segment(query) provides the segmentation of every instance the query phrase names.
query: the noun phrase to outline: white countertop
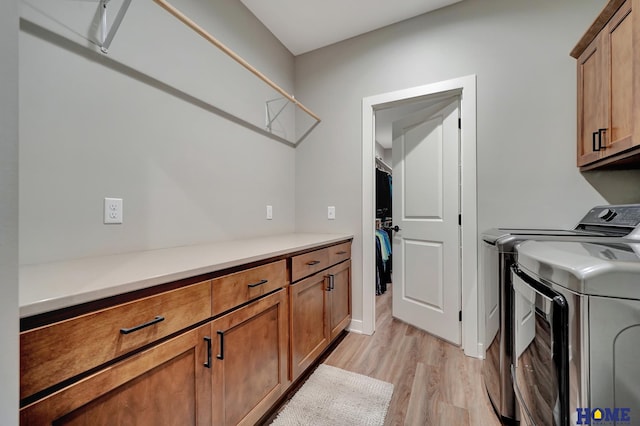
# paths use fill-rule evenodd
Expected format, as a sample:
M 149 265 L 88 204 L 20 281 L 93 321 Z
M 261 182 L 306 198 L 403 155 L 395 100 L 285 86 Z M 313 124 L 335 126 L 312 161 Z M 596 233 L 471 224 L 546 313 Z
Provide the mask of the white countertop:
M 77 259 L 66 261 L 20 266 L 19 291 L 20 317 L 26 317 L 99 299 L 249 263 L 293 252 L 349 239 L 354 236 L 346 234 L 287 234 L 281 235 L 162 249 Z

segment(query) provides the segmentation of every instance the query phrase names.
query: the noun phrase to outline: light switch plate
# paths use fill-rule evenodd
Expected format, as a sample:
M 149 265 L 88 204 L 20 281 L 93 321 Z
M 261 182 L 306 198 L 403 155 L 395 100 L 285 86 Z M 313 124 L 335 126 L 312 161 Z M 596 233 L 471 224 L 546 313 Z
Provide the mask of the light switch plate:
M 123 199 L 119 198 L 104 198 L 104 224 L 119 224 L 123 223 Z
M 336 211 L 335 206 L 328 206 L 328 219 L 331 220 L 335 220 L 336 216 Z
M 271 205 L 267 205 L 266 208 L 266 219 L 268 220 L 272 220 L 273 218 L 273 210 Z

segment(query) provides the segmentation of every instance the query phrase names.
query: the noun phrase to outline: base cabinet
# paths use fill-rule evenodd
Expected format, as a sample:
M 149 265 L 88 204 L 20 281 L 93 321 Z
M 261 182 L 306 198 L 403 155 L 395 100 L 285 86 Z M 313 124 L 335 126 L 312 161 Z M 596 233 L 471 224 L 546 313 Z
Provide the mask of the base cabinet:
M 61 425 L 210 426 L 253 425 L 261 421 L 291 386 L 293 381 L 318 359 L 334 338 L 346 328 L 351 318 L 351 280 L 350 241 L 288 257 L 279 257 L 268 263 L 236 269 L 231 273 L 194 284 L 187 284 L 168 291 L 155 293 L 123 303 L 58 320 L 56 314 L 43 320 L 44 326 L 25 326 L 21 334 L 21 425 Z M 290 285 L 297 273 L 302 276 Z
M 293 380 L 299 377 L 318 357 L 337 336 L 349 325 L 351 318 L 351 261 L 347 260 L 295 283 L 290 286 L 291 322 L 292 373 Z
M 212 360 L 213 382 L 213 425 L 253 425 L 278 399 L 288 387 L 288 314 L 286 290 L 282 289 L 275 293 L 213 321 L 211 334 L 215 336 L 214 355 Z
M 330 339 L 332 340 L 338 336 L 349 324 L 351 319 L 351 261 L 349 260 L 329 269 L 327 272 L 329 279 L 330 285 L 327 291 L 328 298 Z
M 182 334 L 103 370 L 21 409 L 19 422 L 23 425 L 87 425 L 96 426 L 127 425 L 145 426 L 168 425 L 211 425 L 211 370 L 205 367 L 207 354 L 206 339 L 210 334 L 210 326 L 203 326 Z
M 290 286 L 292 369 L 292 380 L 298 378 L 303 371 L 310 366 L 329 344 L 330 340 L 330 335 L 326 317 L 328 310 L 328 297 L 327 293 L 328 281 L 325 273 L 317 273 Z

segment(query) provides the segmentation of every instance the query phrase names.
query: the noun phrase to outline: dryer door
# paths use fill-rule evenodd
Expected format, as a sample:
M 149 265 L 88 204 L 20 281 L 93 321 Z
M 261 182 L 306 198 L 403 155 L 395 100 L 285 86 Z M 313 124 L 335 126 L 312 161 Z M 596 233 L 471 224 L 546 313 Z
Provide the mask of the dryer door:
M 519 402 L 523 421 L 531 425 L 542 426 L 564 426 L 569 424 L 568 320 L 568 304 L 564 297 L 549 287 L 514 268 L 512 272 L 512 278 L 515 306 L 514 364 L 512 370 L 515 392 Z

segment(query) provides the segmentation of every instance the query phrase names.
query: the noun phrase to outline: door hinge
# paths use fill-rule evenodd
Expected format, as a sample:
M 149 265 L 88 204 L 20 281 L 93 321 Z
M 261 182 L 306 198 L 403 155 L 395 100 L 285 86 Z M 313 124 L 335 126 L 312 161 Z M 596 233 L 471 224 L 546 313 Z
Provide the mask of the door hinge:
M 460 213 L 458 216 L 458 221 L 460 227 L 462 224 L 462 217 Z
M 458 128 L 461 129 L 461 118 L 459 118 L 458 121 Z
M 459 321 L 462 322 L 462 312 L 460 309 L 459 314 Z

